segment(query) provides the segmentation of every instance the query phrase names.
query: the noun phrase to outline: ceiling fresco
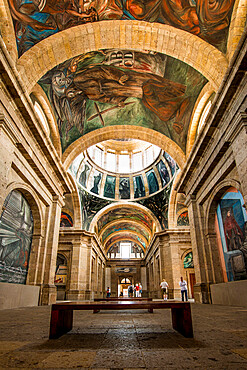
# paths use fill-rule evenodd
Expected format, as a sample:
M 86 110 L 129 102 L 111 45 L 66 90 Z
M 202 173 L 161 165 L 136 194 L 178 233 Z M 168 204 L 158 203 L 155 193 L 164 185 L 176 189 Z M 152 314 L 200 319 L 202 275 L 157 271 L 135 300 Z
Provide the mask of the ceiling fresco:
M 165 24 L 184 30 L 200 37 L 224 52 L 226 48 L 226 42 L 229 25 L 233 7 L 235 0 L 83 0 L 8 0 L 14 24 L 16 38 L 19 56 L 43 39 L 74 26 L 81 25 L 91 22 L 95 22 L 103 20 L 135 20 Z
M 123 220 L 128 221 L 134 221 L 138 223 L 142 224 L 147 228 L 153 233 L 153 229 L 155 232 L 155 225 L 153 220 L 141 209 L 135 208 L 129 204 L 127 205 L 120 206 L 117 208 L 115 208 L 102 215 L 99 219 L 97 223 L 97 229 L 99 234 L 103 228 L 109 223 L 113 221 L 118 221 L 118 222 Z
M 110 235 L 125 231 L 132 232 L 142 235 L 146 240 L 148 242 L 150 238 L 150 234 L 141 226 L 135 223 L 133 224 L 129 222 L 124 222 L 126 221 L 122 222 L 118 222 L 117 224 L 111 225 L 104 231 L 101 237 L 102 243 L 104 243 L 109 236 L 110 238 Z
M 121 234 L 114 235 L 109 239 L 108 239 L 104 246 L 104 247 L 107 252 L 109 248 L 114 244 L 120 241 L 122 242 L 126 241 L 127 242 L 133 242 L 140 246 L 144 251 L 146 249 L 148 245 L 144 239 L 141 238 L 143 237 L 133 234 L 129 233 L 128 235 L 119 233 Z
M 56 116 L 63 152 L 73 142 L 85 134 L 102 127 L 117 125 L 132 125 L 146 127 L 162 133 L 174 141 L 185 153 L 188 127 L 195 102 L 201 90 L 207 81 L 201 74 L 185 63 L 171 57 L 162 54 L 148 52 L 144 53 L 125 50 L 103 50 L 84 54 L 69 60 L 55 67 L 40 79 L 39 83 L 47 95 Z

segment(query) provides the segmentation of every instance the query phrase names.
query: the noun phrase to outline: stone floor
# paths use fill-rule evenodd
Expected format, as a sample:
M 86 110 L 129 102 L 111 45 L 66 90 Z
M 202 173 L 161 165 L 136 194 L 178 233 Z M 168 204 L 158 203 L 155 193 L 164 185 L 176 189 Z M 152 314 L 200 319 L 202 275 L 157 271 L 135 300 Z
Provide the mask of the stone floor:
M 194 330 L 194 339 L 187 339 L 172 329 L 170 310 L 154 310 L 153 314 L 141 310 L 125 311 L 106 311 L 95 314 L 88 311 L 78 311 L 74 313 L 74 325 L 72 331 L 56 340 L 48 340 L 49 329 L 50 307 L 46 306 L 14 309 L 0 311 L 0 369 L 10 368 L 35 369 L 39 368 L 48 369 L 72 369 L 76 368 L 109 369 L 233 369 L 241 370 L 247 368 L 247 308 L 192 304 L 192 315 Z

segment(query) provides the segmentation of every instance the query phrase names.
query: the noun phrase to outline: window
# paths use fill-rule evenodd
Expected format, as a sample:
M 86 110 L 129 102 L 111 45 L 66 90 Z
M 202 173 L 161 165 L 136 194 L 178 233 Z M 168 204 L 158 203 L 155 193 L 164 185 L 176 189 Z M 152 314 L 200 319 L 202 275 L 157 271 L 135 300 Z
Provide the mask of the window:
M 120 258 L 130 258 L 131 248 L 131 243 L 129 242 L 121 242 L 120 245 Z

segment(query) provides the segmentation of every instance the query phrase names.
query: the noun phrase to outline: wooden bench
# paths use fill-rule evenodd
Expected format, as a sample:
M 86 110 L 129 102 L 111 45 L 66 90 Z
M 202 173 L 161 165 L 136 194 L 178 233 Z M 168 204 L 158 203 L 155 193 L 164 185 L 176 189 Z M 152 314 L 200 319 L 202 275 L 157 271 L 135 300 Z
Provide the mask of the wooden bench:
M 106 298 L 94 298 L 94 301 L 113 301 L 152 301 L 152 298 L 138 297 L 108 297 Z M 153 313 L 153 309 L 151 308 L 147 310 L 149 313 Z M 93 313 L 97 313 L 101 311 L 99 310 L 94 310 Z
M 52 339 L 57 338 L 71 330 L 73 325 L 73 310 L 113 310 L 154 309 L 171 309 L 172 315 L 172 322 L 173 328 L 186 337 L 191 338 L 193 337 L 193 331 L 190 302 L 162 301 L 128 301 L 122 300 L 120 301 L 103 301 L 99 302 L 85 301 L 69 301 L 53 304 L 51 310 L 50 331 L 49 338 Z

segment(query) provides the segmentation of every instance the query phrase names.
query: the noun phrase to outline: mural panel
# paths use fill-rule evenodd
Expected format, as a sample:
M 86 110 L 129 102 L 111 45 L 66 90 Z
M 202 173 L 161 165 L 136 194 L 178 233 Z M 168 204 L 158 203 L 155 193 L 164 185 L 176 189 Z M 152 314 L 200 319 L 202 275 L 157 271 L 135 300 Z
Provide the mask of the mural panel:
M 155 195 L 143 200 L 139 200 L 138 203 L 144 206 L 150 210 L 156 217 L 159 221 L 162 228 L 163 229 L 169 228 L 168 227 L 168 211 L 169 201 L 171 190 L 172 183 L 170 183 L 164 190 Z
M 98 223 L 98 231 L 100 232 L 105 225 L 110 222 L 115 221 L 121 221 L 122 219 L 127 220 L 125 221 L 131 220 L 143 223 L 143 224 L 151 230 L 153 230 L 154 225 L 152 219 L 145 214 L 142 210 L 138 209 L 128 206 L 129 207 L 125 206 L 124 207 L 118 208 L 111 210 L 106 214 L 102 215 L 102 217 L 98 220 L 97 225 Z
M 71 217 L 68 213 L 65 212 L 61 212 L 60 227 L 73 227 L 73 221 Z
M 128 177 L 121 178 L 120 176 L 119 185 L 119 193 L 120 199 L 129 199 L 130 197 L 130 182 Z
M 74 26 L 81 25 L 91 22 L 96 22 L 101 20 L 124 19 L 163 23 L 184 30 L 200 37 L 210 43 L 224 52 L 226 48 L 226 41 L 233 7 L 235 0 L 135 0 L 90 0 L 86 1 L 72 0 L 25 0 L 21 1 L 15 0 L 8 0 L 14 24 L 17 44 L 19 56 L 43 39 Z
M 103 243 L 110 235 L 114 233 L 123 231 L 127 231 L 131 232 L 132 231 L 138 234 L 140 234 L 146 239 L 147 243 L 149 239 L 149 235 L 147 231 L 140 226 L 131 224 L 132 223 L 124 222 L 118 222 L 118 223 L 112 226 L 109 226 L 104 232 L 102 235 L 101 239 Z
M 126 241 L 131 241 L 136 242 L 139 246 L 142 245 L 144 249 L 146 249 L 147 243 L 143 239 L 138 236 L 137 235 L 128 233 L 128 236 L 121 234 L 115 235 L 110 238 L 106 243 L 105 246 L 106 251 L 113 242 L 114 244 L 120 241 L 122 242 L 128 240 Z
M 90 191 L 98 195 L 99 193 L 101 183 L 103 175 L 104 174 L 100 172 L 96 170 L 95 169 L 91 184 L 89 184 L 89 187 Z
M 131 243 L 131 254 L 132 254 L 131 258 L 138 258 L 143 257 L 143 252 L 142 248 L 133 242 L 132 242 L 128 240 L 122 240 L 121 242 L 127 242 Z M 117 258 L 120 252 L 120 242 L 119 242 L 116 243 L 111 246 L 108 251 L 109 257 Z
M 105 126 L 120 125 L 132 125 L 146 127 L 158 131 L 173 140 L 185 151 L 188 127 L 195 102 L 201 90 L 207 81 L 201 74 L 188 65 L 176 59 L 162 54 L 149 52 L 143 53 L 125 50 L 103 50 L 80 55 L 57 66 L 40 79 L 39 83 L 47 95 L 53 108 L 57 121 L 63 151 L 73 142 L 81 136 L 94 130 Z
M 115 198 L 115 193 L 116 177 L 108 175 L 107 174 L 104 190 L 104 197 L 109 198 Z
M 158 181 L 157 180 L 156 175 L 153 169 L 152 169 L 146 173 L 148 184 L 149 190 L 149 194 L 152 194 L 158 191 L 159 189 Z
M 32 239 L 33 227 L 33 220 L 31 210 L 29 204 L 20 192 L 16 191 L 12 191 L 5 200 L 2 214 L 0 220 L 0 282 L 16 283 L 21 284 L 25 284 L 28 271 L 28 267 L 29 257 Z
M 177 226 L 189 226 L 189 220 L 188 211 L 184 211 L 186 212 L 181 213 L 178 218 L 177 221 Z
M 138 175 L 140 176 L 135 176 L 133 177 L 134 189 L 134 198 L 138 198 L 143 197 L 146 195 L 144 184 L 143 178 L 142 175 Z
M 163 187 L 167 184 L 169 183 L 170 179 L 169 173 L 163 161 L 161 159 L 158 164 L 157 163 L 156 167 L 160 175 L 161 181 L 162 181 L 162 185 Z
M 229 190 L 220 201 L 217 210 L 217 221 L 216 231 L 218 230 L 221 240 L 223 252 L 223 257 L 228 281 L 235 280 L 247 279 L 247 215 L 245 210 L 243 207 L 244 202 L 241 193 L 236 190 Z

